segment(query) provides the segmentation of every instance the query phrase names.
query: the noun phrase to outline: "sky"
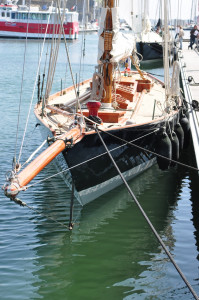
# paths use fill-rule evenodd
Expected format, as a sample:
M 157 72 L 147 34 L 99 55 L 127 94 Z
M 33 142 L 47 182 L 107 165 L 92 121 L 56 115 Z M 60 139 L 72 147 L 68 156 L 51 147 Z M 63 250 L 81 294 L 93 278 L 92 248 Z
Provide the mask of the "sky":
M 171 6 L 171 19 L 177 19 L 175 18 L 182 19 L 191 19 L 192 4 L 192 0 L 170 0 Z M 149 2 L 149 10 L 150 18 L 156 18 L 156 13 L 159 0 L 148 0 Z M 194 6 L 193 4 L 194 9 L 193 10 L 194 14 L 195 14 L 197 7 L 197 2 L 198 1 L 194 0 Z M 179 6 L 179 10 L 178 8 Z
M 196 14 L 196 10 L 198 11 L 197 6 L 198 0 L 167 0 L 168 4 L 169 2 L 171 3 L 171 7 L 169 10 L 171 15 L 171 19 L 193 19 L 193 14 L 195 15 Z M 165 0 L 120 0 L 120 6 L 122 10 L 123 8 L 123 16 L 127 15 L 127 7 L 129 7 L 133 4 L 133 10 L 132 8 L 130 9 L 137 13 L 141 10 L 141 2 L 147 1 L 149 9 L 149 15 L 150 19 L 158 19 L 159 17 L 159 6 L 158 4 L 162 1 L 163 4 Z
M 125 19 L 130 26 L 132 26 L 132 17 L 130 12 L 133 11 L 134 16 L 138 14 L 148 5 L 149 17 L 149 18 L 155 20 L 155 22 L 151 24 L 156 24 L 159 18 L 165 19 L 162 17 L 164 16 L 160 16 L 159 8 L 160 6 L 160 2 L 164 3 L 164 0 L 120 0 L 119 5 L 120 3 L 120 17 L 121 19 Z M 194 23 L 196 23 L 196 18 L 194 19 L 195 14 L 199 15 L 198 10 L 198 4 L 199 0 L 167 0 L 167 3 L 171 3 L 171 7 L 168 7 L 169 11 L 168 23 L 175 24 L 176 24 L 174 21 L 170 22 L 170 20 L 193 20 Z M 189 25 L 189 21 L 185 23 Z M 144 3 L 146 3 L 145 7 Z M 133 7 L 132 5 L 133 2 Z

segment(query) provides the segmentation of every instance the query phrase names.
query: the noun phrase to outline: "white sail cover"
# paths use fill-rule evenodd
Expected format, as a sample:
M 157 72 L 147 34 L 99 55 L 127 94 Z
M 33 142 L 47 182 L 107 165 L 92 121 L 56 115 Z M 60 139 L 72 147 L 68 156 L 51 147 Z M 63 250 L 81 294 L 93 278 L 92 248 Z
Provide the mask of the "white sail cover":
M 121 60 L 126 58 L 129 56 L 131 56 L 132 52 L 135 47 L 135 41 L 131 34 L 127 34 L 125 35 L 120 32 L 119 31 L 119 10 L 117 7 L 111 9 L 112 11 L 113 32 L 112 48 L 111 53 L 112 56 L 111 61 L 112 63 L 116 62 L 117 63 Z M 102 10 L 100 28 L 99 33 L 98 54 L 98 63 L 101 63 L 100 59 L 102 58 L 104 51 L 104 39 L 101 35 L 105 27 L 105 22 L 107 11 L 110 8 L 103 8 Z

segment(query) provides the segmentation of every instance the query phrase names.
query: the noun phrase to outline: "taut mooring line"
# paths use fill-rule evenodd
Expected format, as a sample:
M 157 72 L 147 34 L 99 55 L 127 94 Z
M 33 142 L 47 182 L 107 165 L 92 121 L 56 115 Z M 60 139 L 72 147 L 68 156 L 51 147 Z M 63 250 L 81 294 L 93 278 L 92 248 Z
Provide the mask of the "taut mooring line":
M 106 151 L 110 158 L 113 164 L 121 178 L 125 185 L 128 191 L 134 200 L 151 229 L 167 255 L 174 266 L 190 291 L 196 300 L 199 300 L 199 298 L 195 291 L 194 290 L 191 285 L 186 278 L 179 267 L 176 263 L 168 249 L 156 230 L 148 217 L 142 207 L 125 179 L 116 163 L 111 154 L 104 141 L 101 136 L 97 127 L 95 129 L 100 139 L 106 150 Z

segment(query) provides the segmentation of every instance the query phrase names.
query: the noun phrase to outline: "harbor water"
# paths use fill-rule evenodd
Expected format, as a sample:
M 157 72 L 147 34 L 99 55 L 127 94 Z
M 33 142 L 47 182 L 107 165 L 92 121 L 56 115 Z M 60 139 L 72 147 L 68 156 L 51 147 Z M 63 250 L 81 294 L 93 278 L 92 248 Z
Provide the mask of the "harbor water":
M 59 176 L 50 177 L 58 172 L 52 163 L 42 171 L 38 177 L 33 180 L 33 184 L 26 192 L 21 192 L 19 196 L 29 207 L 21 207 L 7 199 L 1 190 L 0 203 L 0 300 L 7 300 L 92 300 L 173 299 L 190 300 L 194 298 L 163 250 L 134 202 L 123 185 L 110 192 L 83 208 L 76 203 L 74 209 L 74 229 L 70 233 L 66 228 L 69 221 L 70 200 L 71 194 Z M 181 270 L 199 296 L 199 182 L 197 172 L 183 166 L 176 166 L 166 171 L 160 171 L 156 165 L 128 183 L 132 190 Z M 20 155 L 22 164 L 43 141 L 32 110 L 36 102 L 37 90 L 32 97 L 42 43 L 41 41 L 28 41 L 27 47 L 24 40 L 6 40 L 0 39 L 1 69 L 0 80 L 0 122 L 1 126 L 0 181 L 3 187 L 6 172 L 11 171 L 14 154 Z M 68 43 L 69 51 L 75 80 L 90 78 L 96 65 L 97 45 L 97 34 L 87 34 L 84 42 L 81 35 L 78 41 Z M 54 83 L 52 91 L 65 87 L 71 83 L 64 43 L 61 43 Z M 163 70 L 162 63 L 144 64 L 143 68 L 163 79 Z M 181 159 L 185 164 L 195 166 L 194 154 L 191 145 L 181 154 Z M 33 100 L 26 136 L 21 152 L 20 148 L 31 100 Z M 41 79 L 45 66 L 45 56 L 49 56 L 48 42 L 44 49 L 43 58 L 40 69 Z M 81 60 L 80 53 L 85 43 L 85 55 Z M 18 126 L 18 139 L 15 138 Z M 18 116 L 21 101 L 20 118 Z

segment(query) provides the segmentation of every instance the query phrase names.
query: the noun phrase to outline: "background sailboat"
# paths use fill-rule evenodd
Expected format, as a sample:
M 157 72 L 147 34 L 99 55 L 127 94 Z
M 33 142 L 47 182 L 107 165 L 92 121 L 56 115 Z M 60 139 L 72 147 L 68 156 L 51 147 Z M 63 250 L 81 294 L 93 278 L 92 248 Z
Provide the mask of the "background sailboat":
M 136 45 L 137 51 L 142 57 L 142 61 L 148 61 L 155 60 L 163 58 L 163 40 L 158 31 L 152 30 L 152 26 L 149 17 L 149 5 L 150 5 L 148 0 L 136 1 L 138 0 L 129 0 L 125 1 L 120 1 L 120 18 L 124 18 L 131 28 L 136 39 Z M 127 14 L 128 9 L 132 13 Z M 161 6 L 160 9 L 161 11 Z

